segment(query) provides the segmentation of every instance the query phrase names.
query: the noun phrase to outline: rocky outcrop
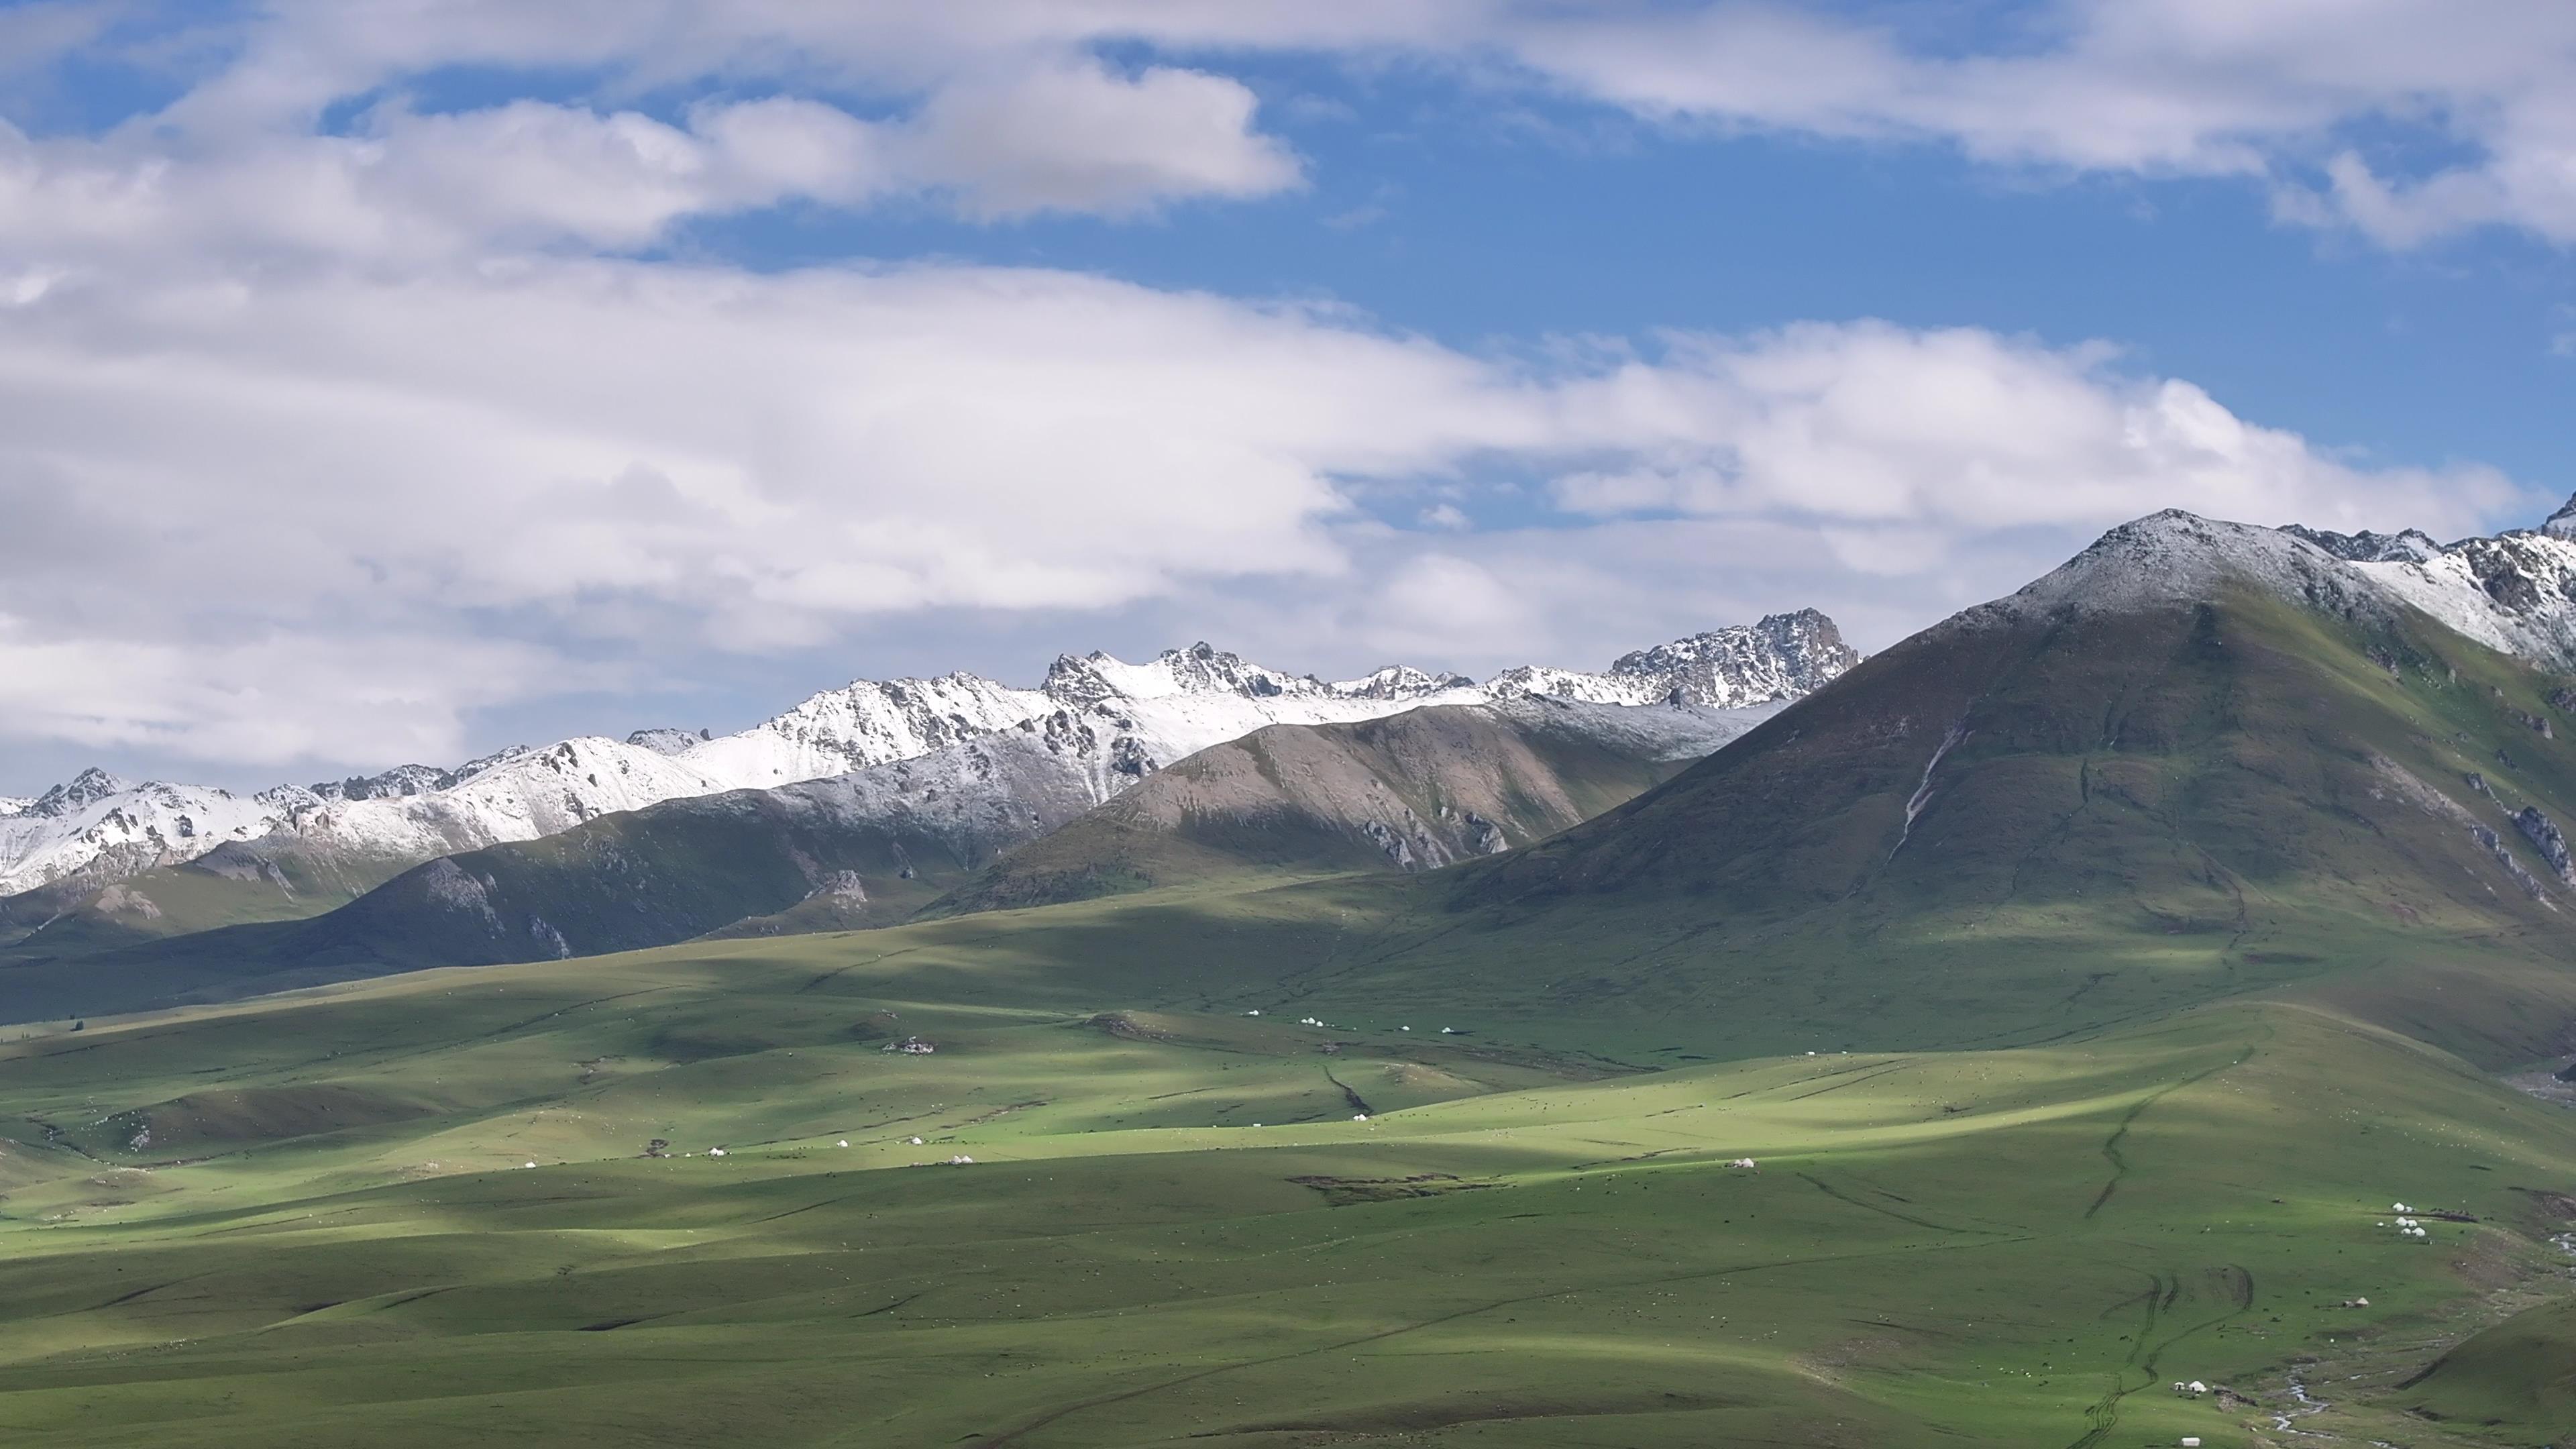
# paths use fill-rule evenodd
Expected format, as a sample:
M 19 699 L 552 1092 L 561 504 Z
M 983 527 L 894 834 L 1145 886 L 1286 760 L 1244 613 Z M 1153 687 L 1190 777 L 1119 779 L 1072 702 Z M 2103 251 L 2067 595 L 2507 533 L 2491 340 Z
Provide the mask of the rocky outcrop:
M 2548 894 L 2541 882 L 2523 867 L 2497 832 L 2483 825 L 2474 825 L 2470 827 L 2473 838 L 2498 861 L 2513 881 L 2533 899 L 2548 902 Z
M 2576 856 L 2571 856 L 2570 848 L 2559 826 L 2535 806 L 2527 806 L 2515 816 L 2515 824 L 2563 881 L 2576 886 Z

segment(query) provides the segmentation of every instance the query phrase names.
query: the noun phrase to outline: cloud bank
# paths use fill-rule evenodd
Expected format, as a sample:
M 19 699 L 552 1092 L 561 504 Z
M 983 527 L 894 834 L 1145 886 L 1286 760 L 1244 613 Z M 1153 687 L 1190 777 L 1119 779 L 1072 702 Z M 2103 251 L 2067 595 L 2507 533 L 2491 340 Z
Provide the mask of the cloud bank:
M 480 712 L 572 690 L 616 691 L 944 610 L 1096 618 L 1183 611 L 1298 666 L 1596 659 L 1614 647 L 1807 602 L 1834 603 L 1871 644 L 2045 568 L 2101 527 L 2165 505 L 2266 522 L 2475 531 L 2533 502 L 2492 469 L 2389 465 L 2245 419 L 2194 383 L 2132 366 L 2113 345 L 1843 319 L 1737 334 L 1445 345 L 1332 306 L 1221 296 L 1042 268 L 869 261 L 768 272 L 687 245 L 687 223 L 784 207 L 931 212 L 990 226 L 1056 213 L 1144 223 L 1176 207 L 1252 203 L 1306 186 L 1314 164 L 1269 129 L 1248 61 L 1423 66 L 1479 93 L 1563 98 L 1681 133 L 1775 130 L 1865 144 L 1946 145 L 1985 163 L 2077 173 L 2245 177 L 2290 215 L 2412 246 L 2481 225 L 2574 240 L 2576 10 L 2499 4 L 2476 25 L 2434 4 L 2230 6 L 2187 0 L 1945 11 L 1940 30 L 1898 11 L 1430 0 L 1362 6 L 1007 0 L 976 6 L 816 6 L 782 0 L 254 4 L 223 12 L 63 0 L 0 11 L 0 52 L 30 84 L 67 57 L 144 76 L 131 114 L 49 127 L 33 109 L 0 123 L 0 738 L 140 750 L 237 766 L 366 766 L 459 755 Z M 2447 161 L 2391 169 L 2364 144 L 2382 123 L 2442 138 Z

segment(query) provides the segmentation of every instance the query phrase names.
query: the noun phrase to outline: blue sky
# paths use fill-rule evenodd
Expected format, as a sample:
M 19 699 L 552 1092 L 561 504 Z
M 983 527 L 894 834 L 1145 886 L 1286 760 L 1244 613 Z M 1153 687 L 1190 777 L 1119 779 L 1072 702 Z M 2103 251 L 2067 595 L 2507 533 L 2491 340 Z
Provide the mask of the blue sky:
M 847 677 L 965 669 L 1026 681 L 1061 649 L 1145 653 L 1204 636 L 1290 669 L 1574 663 L 1770 610 L 1822 606 L 1869 649 L 2031 577 L 2113 522 L 2169 504 L 2251 520 L 2463 532 L 2529 524 L 2576 485 L 2565 415 L 2576 367 L 2576 12 L 2530 4 L 2229 7 L 2205 0 L 1959 6 L 1420 3 L 782 7 L 765 3 L 0 4 L 0 517 L 0 792 L 33 792 L 82 764 L 245 786 L 664 722 L 734 728 Z

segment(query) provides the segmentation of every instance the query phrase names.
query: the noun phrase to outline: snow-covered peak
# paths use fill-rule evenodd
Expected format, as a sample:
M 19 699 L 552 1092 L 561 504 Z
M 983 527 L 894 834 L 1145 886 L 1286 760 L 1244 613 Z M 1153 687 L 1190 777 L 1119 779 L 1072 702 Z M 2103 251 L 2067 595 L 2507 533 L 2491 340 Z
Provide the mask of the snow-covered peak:
M 29 798 L 0 796 L 0 819 L 24 813 L 34 805 L 35 801 Z
M 2392 535 L 2366 531 L 2348 535 L 2289 524 L 2280 529 L 2348 562 L 2425 562 L 2442 553 L 2442 545 L 2420 530 L 2406 529 Z
M 692 769 L 733 783 L 733 788 L 764 787 L 839 774 L 927 753 L 966 738 L 1008 726 L 1053 708 L 1053 701 L 1038 691 L 1014 689 L 968 673 L 954 673 L 934 679 L 860 680 L 812 696 L 782 714 L 742 732 L 697 742 L 673 758 Z
M 2571 496 L 2569 500 L 2543 522 L 2539 531 L 2552 536 L 2563 538 L 2576 537 L 2576 496 Z
M 406 764 L 373 776 L 351 777 L 338 781 L 317 783 L 307 787 L 318 798 L 330 800 L 361 800 L 381 797 L 418 795 L 452 786 L 458 780 L 455 772 L 419 764 Z
M 1140 683 L 1158 673 L 1171 679 L 1171 692 L 1202 694 L 1231 694 L 1254 698 L 1330 693 L 1329 688 L 1311 676 L 1291 676 L 1250 663 L 1235 654 L 1216 649 L 1203 640 L 1184 650 L 1165 650 L 1154 663 L 1137 672 Z
M 2357 564 L 2353 566 L 2388 594 L 2435 617 L 2454 630 L 2491 647 L 2565 669 L 2576 669 L 2576 536 L 2520 530 L 2489 538 L 2472 538 L 2447 546 L 2430 559 Z
M 956 749 L 1010 731 L 1028 747 L 1079 766 L 1085 789 L 1100 799 L 1177 759 L 1272 724 L 1348 723 L 1430 704 L 1469 705 L 1530 695 L 1600 704 L 1681 704 L 1725 708 L 1796 698 L 1856 660 L 1824 616 L 1809 611 L 1691 637 L 1624 657 L 1605 674 L 1537 668 L 1508 671 L 1487 684 L 1397 664 L 1341 684 L 1267 668 L 1203 642 L 1134 665 L 1103 652 L 1059 658 L 1039 689 L 1018 689 L 963 672 L 930 679 L 861 680 L 813 695 L 770 721 L 715 739 L 664 728 L 504 749 L 447 770 L 421 764 L 312 786 L 283 785 L 246 799 L 192 787 L 132 786 L 95 770 L 0 818 L 0 895 L 72 877 L 99 882 L 191 858 L 227 841 L 272 838 L 295 848 L 366 861 L 402 863 L 555 833 L 596 817 L 673 799 L 822 779 L 924 757 L 981 758 Z
M 1335 682 L 1328 686 L 1331 693 L 1345 698 L 1387 700 L 1416 700 L 1451 691 L 1474 688 L 1476 681 L 1464 675 L 1432 672 L 1409 666 L 1391 665 L 1380 668 L 1361 678 Z
M 1765 617 L 1753 625 L 1723 628 L 1623 656 L 1611 665 L 1612 676 L 1640 681 L 1660 691 L 1667 702 L 1729 708 L 1801 697 L 1850 669 L 1861 660 L 1831 619 L 1813 608 Z
M 667 728 L 648 728 L 634 731 L 627 736 L 626 743 L 667 757 L 683 754 L 712 739 L 711 733 L 703 729 L 694 733 L 683 729 Z
M 2283 530 L 2203 518 L 2181 510 L 2168 510 L 2113 528 L 2065 564 L 1989 608 L 2016 615 L 2037 612 L 2115 613 L 2207 599 L 2229 583 L 2256 586 L 2284 598 L 2342 608 L 2375 593 L 2353 566 L 2305 538 Z
M 228 841 L 257 838 L 275 827 L 276 815 L 267 805 L 214 788 L 150 782 L 134 785 L 92 768 L 14 811 L 0 812 L 0 894 L 14 894 L 92 867 L 120 876 L 202 854 Z
M 1152 661 L 1134 665 L 1099 650 L 1085 656 L 1063 655 L 1051 667 L 1040 689 L 1053 700 L 1063 704 L 1090 705 L 1112 700 L 1145 701 L 1184 695 L 1266 698 L 1328 694 L 1331 688 L 1310 677 L 1290 675 L 1260 666 L 1202 640 L 1186 649 L 1165 650 Z
M 54 786 L 30 804 L 27 813 L 58 818 L 73 814 L 94 803 L 110 799 L 134 789 L 129 783 L 99 768 L 93 767 L 83 770 L 70 781 Z
M 1543 696 L 1600 704 L 1635 705 L 1669 703 L 1728 709 L 1803 697 L 1857 664 L 1860 659 L 1828 616 L 1812 609 L 1766 617 L 1756 624 L 1708 631 L 1619 657 L 1606 672 L 1593 673 L 1542 666 L 1522 666 L 1498 673 L 1485 687 L 1494 697 Z
M 2261 588 L 2283 599 L 2349 618 L 2389 617 L 2400 607 L 2416 609 L 2474 641 L 2560 670 L 2576 670 L 2576 533 L 2523 529 L 2436 546 L 2422 533 L 2339 535 L 2297 527 L 2269 528 L 2212 520 L 2171 510 L 2116 527 L 2061 567 L 2002 601 L 1963 613 L 1946 628 L 2043 612 L 2113 612 L 2197 602 L 2228 586 Z

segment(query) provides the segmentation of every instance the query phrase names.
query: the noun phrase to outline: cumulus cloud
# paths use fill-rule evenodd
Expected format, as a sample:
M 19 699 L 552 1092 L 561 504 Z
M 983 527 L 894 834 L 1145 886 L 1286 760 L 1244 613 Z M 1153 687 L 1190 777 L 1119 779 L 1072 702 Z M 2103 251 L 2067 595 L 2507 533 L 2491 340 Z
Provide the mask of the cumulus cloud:
M 1521 94 L 1541 89 L 1683 131 L 1780 130 L 1874 144 L 1939 143 L 2001 165 L 2263 177 L 2284 211 L 2408 246 L 2497 224 L 2576 240 L 2565 105 L 2576 24 L 2555 7 L 2499 7 L 2479 25 L 2421 0 L 2251 8 L 2210 0 L 2048 7 L 2007 45 L 1900 26 L 1894 10 L 1397 0 L 1371 6 L 1007 0 L 969 7 L 769 3 L 265 0 L 155 56 L 180 93 L 166 108 L 87 132 L 0 121 L 0 734 L 216 760 L 371 765 L 452 755 L 474 711 L 807 648 L 932 610 L 1094 619 L 1180 609 L 1291 664 L 1595 662 L 1621 647 L 1798 603 L 1831 602 L 1868 644 L 2020 582 L 2114 521 L 2172 504 L 2253 520 L 2470 532 L 2528 502 L 2491 469 L 2390 466 L 2242 418 L 2193 383 L 2140 371 L 2106 346 L 1861 322 L 1658 339 L 1642 350 L 1517 362 L 1402 335 L 1337 309 L 1258 303 L 1056 272 L 941 264 L 758 272 L 715 261 L 646 261 L 693 220 L 788 204 L 936 206 L 987 223 L 1058 211 L 1131 218 L 1191 200 L 1241 201 L 1301 187 L 1307 170 L 1229 67 L 1246 54 L 1408 59 Z M 0 12 L 0 50 L 113 57 L 125 8 L 59 2 Z M 2444 140 L 2455 164 L 2408 170 L 2349 133 L 2379 123 Z M 430 80 L 463 68 L 491 83 L 492 103 L 440 109 Z
M 1536 0 L 1395 0 L 1359 7 L 1272 2 L 1177 7 L 1146 0 L 1014 0 L 971 7 L 810 6 L 634 0 L 529 7 L 474 0 L 437 7 L 278 0 L 255 11 L 229 61 L 181 110 L 225 117 L 317 114 L 329 101 L 446 65 L 605 67 L 647 85 L 676 79 L 674 55 L 706 74 L 818 78 L 927 98 L 926 115 L 963 105 L 1007 69 L 1058 98 L 1040 107 L 1008 97 L 981 114 L 939 120 L 957 194 L 989 215 L 1101 200 L 1127 211 L 1137 176 L 1157 177 L 1158 195 L 1232 196 L 1294 184 L 1294 162 L 1250 129 L 1248 98 L 1224 76 L 1161 66 L 1103 80 L 1092 51 L 1138 45 L 1181 57 L 1293 51 L 1368 61 L 1400 55 L 1471 73 L 1483 84 L 1529 83 L 1671 126 L 1948 145 L 1984 162 L 2079 171 L 2267 177 L 2291 201 L 2283 214 L 2347 222 L 2396 245 L 2487 224 L 2519 227 L 2559 242 L 2575 240 L 2576 8 L 2511 0 L 2365 0 L 2249 6 L 2221 0 L 2052 0 L 2011 11 L 1865 5 L 1820 9 L 1749 0 L 1567 7 Z M 2382 166 L 2334 161 L 2361 134 L 2396 140 Z M 2402 159 L 2445 148 L 2469 159 L 2428 169 Z
M 1979 161 L 2082 172 L 2270 177 L 2291 219 L 2349 224 L 2394 247 L 2490 224 L 2517 227 L 2562 244 L 2576 239 L 2576 10 L 2565 6 L 2413 0 L 2250 6 L 2198 0 L 2042 4 L 2013 21 L 1984 16 L 1996 38 L 1979 43 L 1946 21 L 1889 5 L 1828 12 L 1722 1 L 1716 4 L 1502 16 L 1493 23 L 1503 45 L 1533 77 L 1670 125 L 1945 144 Z M 2397 140 L 2391 154 L 2465 150 L 2467 162 L 2389 178 L 2375 171 L 2348 140 L 2372 131 Z
M 926 185 L 954 190 L 966 214 L 988 219 L 1052 210 L 1131 215 L 1173 197 L 1249 198 L 1289 189 L 1301 181 L 1301 165 L 1287 147 L 1254 131 L 1255 96 L 1237 80 L 1190 70 L 1154 66 L 1131 78 L 1113 75 L 1096 61 L 1081 60 L 983 76 L 945 86 L 923 108 L 907 147 L 908 164 Z
M 1384 332 L 1352 317 L 1046 272 L 951 266 L 754 273 L 560 257 L 383 275 L 357 270 L 144 278 L 67 273 L 6 310 L 0 351 L 0 605 L 18 681 L 76 704 L 0 711 L 12 730 L 222 755 L 296 753 L 355 763 L 384 760 L 390 717 L 439 740 L 473 708 L 566 686 L 565 660 L 631 670 L 817 644 L 856 624 L 941 609 L 1108 612 L 1216 589 L 1317 588 L 1356 601 L 1325 638 L 1467 651 L 1542 637 L 1562 605 L 1603 592 L 1642 510 L 1791 532 L 1812 564 L 1901 577 L 1884 592 L 1934 606 L 1966 539 L 2035 528 L 2069 551 L 2090 530 L 2169 503 L 2250 519 L 2465 529 L 2519 499 L 2490 471 L 2373 468 L 2243 421 L 2189 383 L 2123 373 L 2106 349 L 1868 323 L 1673 340 L 1655 354 L 1539 371 Z M 1507 559 L 1476 535 L 1386 529 L 1374 510 L 1473 495 L 1481 462 L 1553 474 L 1578 526 L 1534 530 Z M 328 679 L 401 703 L 386 712 L 316 710 L 289 730 L 276 717 Z
M 2092 523 L 2138 510 L 2148 499 L 2227 516 L 2360 527 L 2406 498 L 2420 527 L 2466 533 L 2519 498 L 2519 488 L 2491 468 L 2365 469 L 2318 451 L 2297 435 L 2245 422 L 2189 381 L 2124 374 L 2111 350 L 2095 344 L 2061 348 L 1977 329 L 1912 330 L 1869 322 L 1802 325 L 1741 338 L 1682 338 L 1666 363 L 1587 383 L 1570 397 L 1572 406 L 1667 429 L 1667 438 L 1617 468 L 1572 470 L 1554 481 L 1561 506 L 1585 515 L 1804 513 L 1860 527 L 1887 523 L 1985 530 Z
M 827 105 L 776 99 L 699 108 L 679 126 L 630 111 L 606 114 L 527 100 L 470 112 L 421 115 L 391 104 L 374 109 L 347 135 L 270 135 L 175 147 L 150 127 L 130 127 L 104 137 L 34 140 L 0 122 L 0 250 L 30 257 L 132 255 L 320 255 L 404 264 L 503 246 L 573 242 L 619 249 L 650 243 L 682 216 L 767 206 L 795 196 L 854 203 L 889 181 L 873 128 Z
M 449 633 L 338 635 L 307 628 L 243 638 L 151 639 L 73 632 L 0 613 L 0 715 L 9 721 L 6 738 L 265 768 L 298 762 L 454 760 L 465 750 L 464 710 L 609 681 L 610 674 L 568 663 L 537 647 L 506 640 L 459 638 Z
M 869 97 L 903 156 L 851 159 L 871 146 L 837 147 L 823 171 L 699 185 L 694 149 L 724 144 L 700 125 L 648 132 L 631 112 L 592 116 L 537 154 L 574 155 L 583 145 L 639 148 L 581 181 L 597 235 L 677 203 L 701 210 L 805 194 L 842 204 L 927 192 L 985 220 L 1055 209 L 1133 214 L 1184 198 L 1243 199 L 1298 185 L 1300 160 L 1258 127 L 1253 95 L 1220 64 L 1247 54 L 1317 54 L 1369 65 L 1394 56 L 1471 77 L 1476 84 L 1617 108 L 1661 127 L 1715 132 L 1770 131 L 1884 144 L 1937 144 L 1990 164 L 2068 172 L 2259 177 L 2286 218 L 2352 226 L 2397 247 L 2494 225 L 2576 242 L 2576 8 L 2520 0 L 2355 0 L 2355 4 L 2052 0 L 2011 11 L 1868 4 L 1826 9 L 1737 0 L 1563 7 L 1542 0 L 1386 0 L 1386 4 L 1173 6 L 1155 0 L 999 0 L 974 6 L 810 6 L 759 0 L 271 0 L 199 22 L 201 70 L 146 131 L 152 141 L 313 139 L 333 108 L 399 94 L 415 78 L 479 67 L 510 74 L 598 73 L 603 94 L 710 84 Z M 112 50 L 116 7 L 55 1 L 0 15 L 39 57 L 96 46 Z M 188 165 L 187 146 L 132 159 Z M 1103 53 L 1149 57 L 1130 72 L 1105 65 Z

